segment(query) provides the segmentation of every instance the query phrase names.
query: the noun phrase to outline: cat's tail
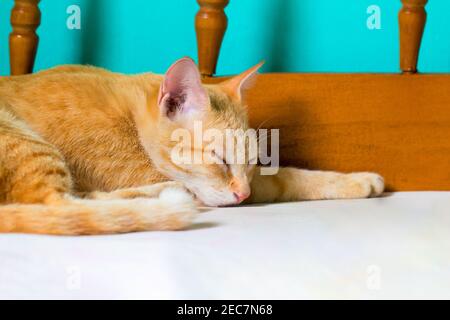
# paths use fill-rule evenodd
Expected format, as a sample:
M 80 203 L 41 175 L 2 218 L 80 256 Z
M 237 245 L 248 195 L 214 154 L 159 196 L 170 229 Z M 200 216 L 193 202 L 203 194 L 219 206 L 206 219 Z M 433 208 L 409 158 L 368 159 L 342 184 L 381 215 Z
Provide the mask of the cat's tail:
M 50 205 L 29 205 L 23 204 L 0 206 L 0 232 L 7 233 L 25 233 L 59 235 L 86 235 L 109 234 L 144 231 L 169 230 L 179 230 L 188 227 L 197 211 L 195 204 L 188 194 L 176 189 L 169 189 L 163 191 L 158 198 L 151 199 L 111 200 L 95 200 L 73 199 L 66 204 Z

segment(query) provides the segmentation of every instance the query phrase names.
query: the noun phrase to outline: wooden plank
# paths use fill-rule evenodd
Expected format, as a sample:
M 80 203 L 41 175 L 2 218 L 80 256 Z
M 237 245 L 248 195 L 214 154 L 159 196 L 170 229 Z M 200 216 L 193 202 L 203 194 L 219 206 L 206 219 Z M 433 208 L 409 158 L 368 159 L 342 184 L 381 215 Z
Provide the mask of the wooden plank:
M 263 74 L 258 77 L 254 87 L 249 90 L 247 97 L 251 125 L 256 128 L 263 123 L 263 127 L 280 129 L 280 158 L 282 164 L 298 166 L 313 169 L 334 170 L 346 172 L 357 171 L 373 171 L 381 173 L 386 179 L 388 190 L 394 191 L 421 190 L 450 190 L 450 75 L 344 74 Z

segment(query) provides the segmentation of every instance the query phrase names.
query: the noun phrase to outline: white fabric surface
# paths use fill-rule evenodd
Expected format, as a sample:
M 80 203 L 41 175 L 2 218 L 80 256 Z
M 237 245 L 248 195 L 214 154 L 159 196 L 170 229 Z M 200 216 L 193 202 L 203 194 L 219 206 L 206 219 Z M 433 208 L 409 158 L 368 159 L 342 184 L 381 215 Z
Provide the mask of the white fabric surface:
M 317 201 L 217 209 L 201 215 L 195 228 L 182 232 L 155 232 L 110 236 L 82 237 L 61 237 L 0 234 L 0 298 L 57 298 L 61 299 L 96 298 L 155 298 L 172 299 L 177 298 L 230 299 L 373 298 L 450 298 L 450 192 L 394 193 L 383 198 L 361 200 Z

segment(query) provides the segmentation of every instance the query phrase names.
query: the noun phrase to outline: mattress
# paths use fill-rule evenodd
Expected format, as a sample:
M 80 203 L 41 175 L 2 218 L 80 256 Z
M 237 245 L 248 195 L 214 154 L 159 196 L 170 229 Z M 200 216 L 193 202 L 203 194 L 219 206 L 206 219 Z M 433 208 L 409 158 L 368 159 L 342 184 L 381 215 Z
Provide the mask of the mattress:
M 5 299 L 220 299 L 351 299 L 450 298 L 450 192 L 412 192 L 387 194 L 383 198 L 355 200 L 312 201 L 214 209 L 199 215 L 194 226 L 187 231 L 171 232 L 151 232 L 109 236 L 65 237 L 6 234 L 0 235 L 0 298 Z

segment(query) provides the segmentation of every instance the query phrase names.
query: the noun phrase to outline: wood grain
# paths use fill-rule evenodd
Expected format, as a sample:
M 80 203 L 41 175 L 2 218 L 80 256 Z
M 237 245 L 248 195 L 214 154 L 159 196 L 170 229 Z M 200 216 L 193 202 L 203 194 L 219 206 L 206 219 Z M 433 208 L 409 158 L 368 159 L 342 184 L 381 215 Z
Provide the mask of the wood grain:
M 427 15 L 424 7 L 428 0 L 402 0 L 403 6 L 399 13 L 400 44 L 400 68 L 405 73 L 413 73 L 417 72 L 417 65 L 421 42 Z
M 12 10 L 11 15 L 12 32 L 9 37 L 10 53 L 10 66 L 12 75 L 19 75 L 33 72 L 34 62 L 37 50 L 38 42 L 38 37 L 35 32 L 40 23 L 41 14 L 38 6 L 39 0 L 15 0 L 15 4 Z
M 450 190 L 450 75 L 412 75 L 408 76 L 391 74 L 285 74 L 263 74 L 258 77 L 254 87 L 249 90 L 247 97 L 251 125 L 280 129 L 280 156 L 282 165 L 292 165 L 313 169 L 334 170 L 346 172 L 359 171 L 374 171 L 382 174 L 386 179 L 388 190 L 395 191 L 420 190 Z M 222 79 L 209 80 L 215 82 Z
M 218 59 L 222 42 L 227 26 L 227 18 L 224 12 L 224 8 L 228 5 L 229 0 L 198 0 L 200 7 L 195 19 L 195 26 L 197 37 L 198 56 L 200 73 L 204 76 L 212 76 L 215 72 Z

